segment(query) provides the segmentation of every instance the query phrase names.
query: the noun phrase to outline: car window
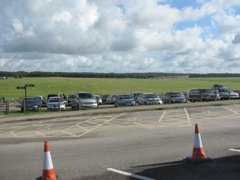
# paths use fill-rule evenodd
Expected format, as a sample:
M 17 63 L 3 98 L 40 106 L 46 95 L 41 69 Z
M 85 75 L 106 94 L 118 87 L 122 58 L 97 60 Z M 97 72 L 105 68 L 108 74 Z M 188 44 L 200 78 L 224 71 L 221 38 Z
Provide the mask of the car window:
M 157 96 L 153 94 L 146 94 L 146 98 L 153 98 Z
M 172 97 L 182 97 L 184 95 L 180 93 L 173 93 L 169 95 Z
M 49 102 L 59 102 L 59 99 L 55 98 L 51 98 L 50 97 Z
M 117 97 L 120 99 L 131 99 L 133 97 L 129 95 L 121 95 Z
M 210 89 L 203 89 L 202 92 L 205 93 L 211 93 L 214 92 Z
M 88 93 L 79 93 L 79 98 L 86 99 L 90 98 L 94 98 L 92 94 Z

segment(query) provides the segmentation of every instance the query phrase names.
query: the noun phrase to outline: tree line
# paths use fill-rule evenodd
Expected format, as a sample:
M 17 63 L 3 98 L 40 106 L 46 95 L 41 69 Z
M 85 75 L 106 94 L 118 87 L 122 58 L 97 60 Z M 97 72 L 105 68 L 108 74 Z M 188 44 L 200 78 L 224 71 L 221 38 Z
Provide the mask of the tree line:
M 55 77 L 84 78 L 136 78 L 143 79 L 156 78 L 160 79 L 167 78 L 173 78 L 186 77 L 190 78 L 215 77 L 240 77 L 240 74 L 236 73 L 211 73 L 201 74 L 195 73 L 197 74 L 185 73 L 172 73 L 156 72 L 136 73 L 104 73 L 84 72 L 48 72 L 36 71 L 30 72 L 20 71 L 12 72 L 0 71 L 0 77 L 13 77 L 17 78 L 30 77 Z

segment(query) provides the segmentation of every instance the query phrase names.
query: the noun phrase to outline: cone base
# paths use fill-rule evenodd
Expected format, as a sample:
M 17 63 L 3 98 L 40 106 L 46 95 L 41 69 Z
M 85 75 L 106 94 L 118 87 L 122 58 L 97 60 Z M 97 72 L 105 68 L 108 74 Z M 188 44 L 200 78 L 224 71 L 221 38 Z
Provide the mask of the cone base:
M 203 163 L 212 161 L 212 158 L 208 157 L 201 159 L 194 159 L 191 157 L 186 157 L 186 160 L 193 163 Z
M 58 175 L 56 175 L 56 179 L 58 180 L 62 180 L 60 176 Z M 42 180 L 42 176 L 37 178 L 35 179 L 37 180 Z

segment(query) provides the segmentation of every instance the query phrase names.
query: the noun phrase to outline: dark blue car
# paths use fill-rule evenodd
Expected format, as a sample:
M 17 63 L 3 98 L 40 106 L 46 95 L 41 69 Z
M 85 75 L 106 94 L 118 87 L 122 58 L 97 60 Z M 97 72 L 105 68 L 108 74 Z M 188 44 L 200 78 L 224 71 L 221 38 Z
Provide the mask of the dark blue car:
M 27 98 L 23 100 L 22 99 L 21 108 L 22 113 L 24 110 L 24 105 L 26 109 L 26 110 L 37 111 L 39 110 L 41 106 L 41 102 L 38 102 L 40 101 L 36 98 Z

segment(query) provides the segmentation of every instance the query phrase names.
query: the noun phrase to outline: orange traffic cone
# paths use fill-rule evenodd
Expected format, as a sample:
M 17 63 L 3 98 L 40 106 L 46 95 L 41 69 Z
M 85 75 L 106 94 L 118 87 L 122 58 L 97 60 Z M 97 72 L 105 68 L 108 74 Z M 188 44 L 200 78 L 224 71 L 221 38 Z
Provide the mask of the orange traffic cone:
M 45 141 L 44 146 L 44 155 L 43 170 L 42 177 L 39 177 L 35 180 L 57 180 L 57 179 L 59 180 L 59 178 L 55 173 L 53 166 L 52 160 L 50 152 L 50 148 L 48 143 L 49 142 Z
M 201 139 L 200 131 L 198 126 L 199 125 L 195 124 L 195 130 L 194 145 L 192 155 L 192 157 L 187 157 L 187 161 L 188 160 L 194 163 L 208 162 L 212 160 L 210 159 L 212 158 L 206 157 L 203 147 Z

